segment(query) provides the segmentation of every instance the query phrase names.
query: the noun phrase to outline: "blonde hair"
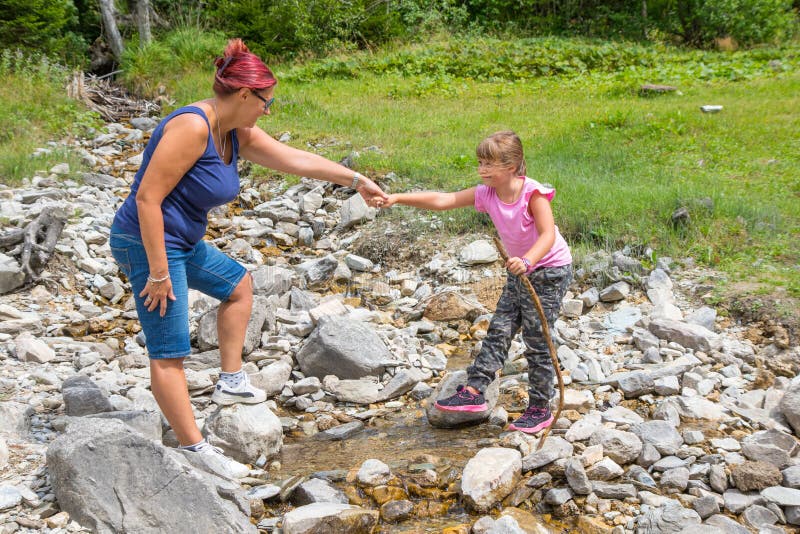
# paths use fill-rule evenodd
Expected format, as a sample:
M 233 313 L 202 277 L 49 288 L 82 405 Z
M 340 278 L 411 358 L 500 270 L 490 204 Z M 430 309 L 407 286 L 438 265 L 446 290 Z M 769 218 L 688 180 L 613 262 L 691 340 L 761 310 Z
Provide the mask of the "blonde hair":
M 514 168 L 516 173 L 521 176 L 526 174 L 526 165 L 521 141 L 515 132 L 508 130 L 496 132 L 485 139 L 477 146 L 476 153 L 478 160 Z

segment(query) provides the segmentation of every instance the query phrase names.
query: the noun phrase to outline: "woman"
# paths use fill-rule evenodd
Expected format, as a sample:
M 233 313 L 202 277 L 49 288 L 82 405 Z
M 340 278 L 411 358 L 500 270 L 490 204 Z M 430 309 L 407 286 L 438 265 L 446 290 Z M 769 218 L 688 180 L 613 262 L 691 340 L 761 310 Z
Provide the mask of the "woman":
M 152 393 L 179 440 L 182 449 L 202 454 L 223 465 L 231 476 L 245 476 L 248 468 L 226 457 L 204 440 L 194 420 L 182 360 L 190 353 L 188 307 L 188 288 L 193 288 L 220 300 L 217 325 L 222 372 L 211 399 L 219 404 L 264 402 L 266 393 L 250 385 L 247 375 L 242 370 L 242 350 L 252 305 L 252 281 L 244 267 L 201 239 L 206 231 L 208 210 L 233 200 L 239 191 L 238 157 L 279 171 L 315 178 L 354 188 L 371 204 L 388 198 L 373 181 L 325 158 L 281 144 L 255 125 L 258 118 L 269 114 L 277 81 L 268 67 L 237 38 L 228 42 L 223 58 L 217 58 L 213 89 L 216 96 L 178 109 L 165 118 L 154 131 L 144 153 L 143 162 L 131 187 L 131 192 L 118 211 L 111 229 L 110 244 L 113 256 L 131 283 L 150 359 Z

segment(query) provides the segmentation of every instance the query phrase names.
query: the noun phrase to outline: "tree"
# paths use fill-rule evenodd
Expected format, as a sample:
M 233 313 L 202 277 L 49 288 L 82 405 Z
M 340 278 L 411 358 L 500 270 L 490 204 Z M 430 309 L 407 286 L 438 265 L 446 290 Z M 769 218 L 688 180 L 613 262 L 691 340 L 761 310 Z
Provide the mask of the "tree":
M 113 0 L 99 0 L 99 5 L 101 12 L 105 33 L 110 47 L 114 56 L 117 61 L 121 60 L 124 49 L 123 41 L 118 29 L 116 21 L 116 11 L 114 5 Z
M 136 7 L 135 16 L 141 46 L 145 46 L 151 42 L 152 38 L 150 22 L 150 13 L 151 9 L 149 0 L 135 0 Z

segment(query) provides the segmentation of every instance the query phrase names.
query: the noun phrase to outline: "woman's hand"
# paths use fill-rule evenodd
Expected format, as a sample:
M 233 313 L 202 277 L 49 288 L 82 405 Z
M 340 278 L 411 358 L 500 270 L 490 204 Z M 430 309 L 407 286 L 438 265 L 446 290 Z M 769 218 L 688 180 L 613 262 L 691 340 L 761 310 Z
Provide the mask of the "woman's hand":
M 528 268 L 520 257 L 510 257 L 506 263 L 506 268 L 513 274 L 518 276 L 527 273 Z
M 356 186 L 356 190 L 362 196 L 369 206 L 376 207 L 380 207 L 379 203 L 385 203 L 388 198 L 387 194 L 381 190 L 381 188 L 370 179 L 362 175 L 361 175 Z
M 148 281 L 139 296 L 144 298 L 144 304 L 148 312 L 151 312 L 157 308 L 160 308 L 159 315 L 164 318 L 167 307 L 167 299 L 174 301 L 177 300 L 173 292 L 170 277 L 160 282 L 154 282 Z

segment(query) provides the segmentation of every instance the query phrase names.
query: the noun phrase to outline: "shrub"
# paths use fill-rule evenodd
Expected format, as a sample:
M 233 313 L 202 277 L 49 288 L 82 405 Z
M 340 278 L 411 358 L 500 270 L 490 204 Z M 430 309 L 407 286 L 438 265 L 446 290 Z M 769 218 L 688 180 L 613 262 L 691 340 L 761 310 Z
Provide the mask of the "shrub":
M 72 0 L 0 0 L 0 46 L 7 49 L 20 47 L 28 50 L 41 52 L 58 57 L 62 60 L 71 63 L 79 62 L 86 45 L 81 38 L 71 30 L 78 24 L 78 13 Z

